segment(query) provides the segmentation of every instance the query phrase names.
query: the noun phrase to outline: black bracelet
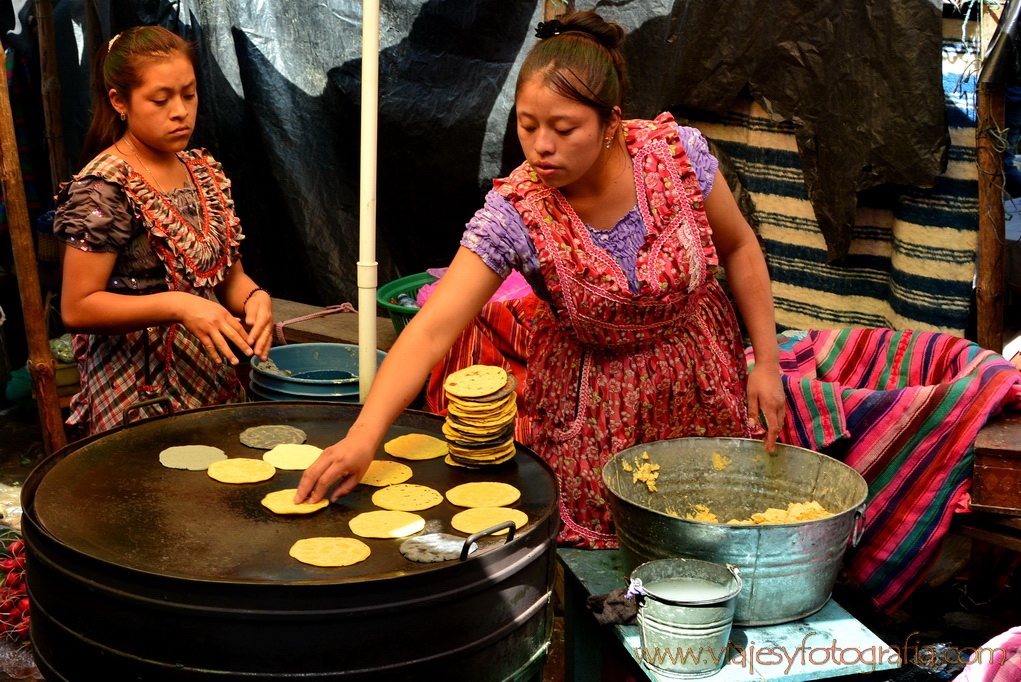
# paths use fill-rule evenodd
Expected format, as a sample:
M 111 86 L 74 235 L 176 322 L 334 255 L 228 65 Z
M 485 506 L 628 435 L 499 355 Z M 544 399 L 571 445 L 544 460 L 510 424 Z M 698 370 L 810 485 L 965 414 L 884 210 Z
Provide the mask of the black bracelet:
M 259 291 L 262 291 L 268 294 L 269 292 L 264 289 L 260 287 L 256 287 L 247 295 L 243 302 L 242 306 L 243 312 L 246 308 L 246 305 L 255 293 Z

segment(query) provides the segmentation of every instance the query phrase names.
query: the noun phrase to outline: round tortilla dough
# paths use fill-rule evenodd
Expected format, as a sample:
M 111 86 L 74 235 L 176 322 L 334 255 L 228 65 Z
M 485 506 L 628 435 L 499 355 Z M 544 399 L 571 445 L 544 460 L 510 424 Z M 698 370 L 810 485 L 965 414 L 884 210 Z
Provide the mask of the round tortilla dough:
M 491 528 L 506 521 L 513 521 L 517 530 L 529 523 L 527 515 L 519 510 L 503 507 L 476 507 L 467 509 L 454 515 L 451 519 L 451 525 L 455 529 L 469 535 Z M 493 536 L 506 534 L 509 529 L 505 528 L 492 534 Z
M 483 467 L 465 464 L 456 460 L 449 454 L 444 458 L 444 463 L 448 465 L 460 468 L 471 469 L 473 470 L 482 468 Z
M 478 469 L 490 466 L 496 466 L 507 462 L 511 460 L 516 456 L 516 452 L 511 452 L 505 456 L 499 457 L 495 459 L 482 459 L 469 455 L 465 455 L 458 453 L 451 453 L 451 458 L 460 465 L 473 469 Z
M 247 428 L 240 434 L 239 439 L 243 445 L 254 448 L 268 450 L 278 445 L 287 443 L 300 444 L 306 440 L 307 436 L 303 430 L 287 425 L 261 425 Z
M 208 475 L 215 480 L 225 483 L 237 484 L 261 482 L 270 479 L 275 475 L 276 469 L 272 464 L 261 459 L 247 458 L 233 458 L 216 461 L 207 468 Z
M 508 384 L 507 371 L 500 367 L 489 365 L 473 365 L 449 374 L 444 381 L 443 387 L 446 392 L 457 397 L 467 398 L 487 396 L 503 389 Z
M 403 511 L 418 511 L 434 507 L 443 501 L 443 495 L 434 489 L 426 486 L 403 483 L 384 487 L 376 491 L 372 497 L 373 504 L 386 510 Z
M 315 503 L 307 503 L 295 504 L 293 501 L 298 489 L 285 489 L 272 492 L 266 495 L 260 502 L 271 511 L 278 514 L 309 514 L 324 508 L 330 503 L 326 498 Z
M 378 487 L 402 483 L 410 479 L 413 473 L 411 468 L 401 463 L 384 460 L 372 460 L 365 474 L 358 483 Z
M 422 530 L 426 524 L 423 517 L 409 512 L 399 511 L 381 510 L 361 513 L 351 519 L 348 523 L 352 533 L 361 537 L 374 538 L 398 538 L 412 535 Z
M 456 506 L 467 507 L 500 507 L 512 504 L 520 498 L 520 491 L 515 487 L 505 483 L 488 481 L 481 481 L 462 484 L 449 489 L 446 493 L 447 500 Z
M 316 566 L 331 567 L 348 566 L 364 560 L 370 555 L 371 551 L 368 545 L 354 538 L 338 537 L 315 537 L 301 539 L 295 542 L 289 550 L 289 555 L 301 562 Z
M 223 450 L 212 446 L 200 445 L 184 445 L 170 447 L 160 452 L 159 460 L 162 465 L 168 468 L 198 471 L 207 469 L 213 462 L 226 459 L 227 457 Z
M 478 400 L 460 399 L 451 395 L 448 399 L 448 411 L 452 414 L 469 419 L 477 418 L 481 419 L 490 418 L 499 418 L 516 413 L 516 396 L 511 396 L 492 402 L 479 402 Z
M 447 445 L 444 441 L 426 434 L 412 433 L 396 437 L 386 442 L 383 447 L 385 452 L 395 457 L 411 460 L 424 460 L 442 457 L 448 453 Z
M 307 444 L 296 444 L 284 443 L 276 446 L 263 454 L 262 458 L 277 468 L 284 470 L 304 470 L 316 460 L 322 452 L 321 448 Z

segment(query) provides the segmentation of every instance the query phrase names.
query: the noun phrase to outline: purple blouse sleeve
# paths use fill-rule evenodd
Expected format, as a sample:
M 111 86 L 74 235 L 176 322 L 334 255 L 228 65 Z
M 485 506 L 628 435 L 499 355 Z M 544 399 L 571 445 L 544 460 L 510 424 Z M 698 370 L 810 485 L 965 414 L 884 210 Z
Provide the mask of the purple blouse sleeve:
M 486 196 L 484 205 L 469 221 L 460 243 L 480 257 L 495 273 L 506 278 L 512 270 L 518 270 L 531 285 L 538 276 L 538 263 L 536 251 L 521 217 L 511 202 L 491 189 Z
M 709 151 L 708 143 L 702 134 L 697 128 L 684 126 L 677 126 L 678 135 L 697 177 L 704 198 L 708 197 L 712 189 L 719 162 Z
M 62 190 L 55 216 L 54 233 L 59 240 L 78 250 L 101 252 L 120 252 L 128 245 L 132 238 L 133 219 L 128 202 L 120 187 L 96 177 L 84 177 L 71 182 Z

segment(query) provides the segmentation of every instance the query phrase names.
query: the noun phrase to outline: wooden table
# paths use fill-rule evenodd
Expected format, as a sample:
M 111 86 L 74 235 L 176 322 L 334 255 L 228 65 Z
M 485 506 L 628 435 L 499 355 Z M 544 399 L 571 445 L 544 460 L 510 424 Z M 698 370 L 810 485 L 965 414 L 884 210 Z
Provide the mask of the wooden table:
M 289 343 L 305 343 L 314 342 L 358 344 L 358 313 L 336 312 L 324 316 L 285 325 L 283 329 L 284 338 Z M 275 322 L 283 322 L 323 311 L 321 307 L 274 298 L 272 302 Z M 397 334 L 390 319 L 376 317 L 376 345 L 379 350 L 389 351 L 396 339 Z
M 729 661 L 720 671 L 705 679 L 711 682 L 785 681 L 792 682 L 815 680 L 895 668 L 900 665 L 900 651 L 885 643 L 831 599 L 820 611 L 804 619 L 778 625 L 749 628 L 734 627 L 731 632 Z M 618 550 L 558 549 L 558 559 L 564 570 L 566 681 L 595 682 L 633 678 L 639 680 L 670 680 L 653 671 L 641 660 L 642 652 L 639 625 L 599 625 L 585 603 L 588 595 L 601 595 L 626 586 L 629 573 Z
M 1021 413 L 1009 412 L 990 420 L 977 434 L 974 445 L 975 458 L 971 496 L 971 506 L 973 510 L 1005 515 L 1009 517 L 1021 515 Z
M 973 539 L 1015 551 L 1021 551 L 1021 413 L 1011 412 L 992 419 L 979 431 L 974 444 L 974 462 L 970 506 L 972 513 L 954 514 L 951 530 Z

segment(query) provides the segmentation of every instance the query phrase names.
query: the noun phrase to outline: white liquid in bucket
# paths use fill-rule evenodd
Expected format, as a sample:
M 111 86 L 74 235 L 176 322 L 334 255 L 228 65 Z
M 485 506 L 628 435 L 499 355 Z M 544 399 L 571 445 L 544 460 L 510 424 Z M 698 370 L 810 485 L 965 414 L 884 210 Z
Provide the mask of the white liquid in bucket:
M 678 578 L 674 579 L 661 580 L 643 586 L 646 593 L 651 596 L 675 602 L 718 601 L 724 600 L 733 590 L 728 586 L 705 580 L 686 578 Z

